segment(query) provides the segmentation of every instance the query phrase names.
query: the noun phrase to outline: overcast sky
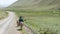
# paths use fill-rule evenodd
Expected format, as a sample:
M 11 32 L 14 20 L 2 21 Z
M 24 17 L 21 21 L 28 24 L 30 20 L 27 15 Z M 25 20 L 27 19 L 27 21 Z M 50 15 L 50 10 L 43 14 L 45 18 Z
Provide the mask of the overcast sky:
M 6 7 L 17 1 L 18 0 L 0 0 L 0 7 Z

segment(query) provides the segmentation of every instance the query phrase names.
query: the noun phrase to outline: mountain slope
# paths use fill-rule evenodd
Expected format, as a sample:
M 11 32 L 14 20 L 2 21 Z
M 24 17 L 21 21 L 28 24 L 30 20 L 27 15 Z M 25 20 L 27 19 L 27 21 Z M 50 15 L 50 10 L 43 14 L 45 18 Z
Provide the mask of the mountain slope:
M 60 1 L 60 0 L 19 0 L 13 4 L 8 7 L 13 8 L 34 8 L 32 9 L 37 8 L 44 8 L 42 7 L 46 8 L 47 6 L 47 9 L 51 9 L 58 8 L 56 9 L 60 8 L 60 3 L 59 5 Z

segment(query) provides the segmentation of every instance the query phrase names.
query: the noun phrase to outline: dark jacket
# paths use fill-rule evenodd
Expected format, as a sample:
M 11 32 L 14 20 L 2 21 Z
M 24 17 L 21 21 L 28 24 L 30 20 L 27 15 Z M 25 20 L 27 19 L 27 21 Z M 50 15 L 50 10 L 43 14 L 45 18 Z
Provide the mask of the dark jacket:
M 19 22 L 24 22 L 23 18 L 20 17 L 19 20 Z

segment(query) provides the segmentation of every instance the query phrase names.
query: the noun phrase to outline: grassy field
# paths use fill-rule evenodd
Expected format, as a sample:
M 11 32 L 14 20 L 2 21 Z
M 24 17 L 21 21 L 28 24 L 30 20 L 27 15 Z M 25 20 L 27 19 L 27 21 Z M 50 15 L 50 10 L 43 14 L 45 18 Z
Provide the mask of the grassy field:
M 8 14 L 7 12 L 0 10 L 0 20 L 6 17 Z
M 49 34 L 60 34 L 60 10 L 51 10 L 39 11 L 27 10 L 14 10 L 12 11 L 16 12 L 17 16 L 20 17 L 18 16 L 23 16 L 25 20 L 24 24 L 28 25 L 31 29 L 32 27 L 32 31 L 33 29 L 36 34 L 43 34 L 45 32 Z

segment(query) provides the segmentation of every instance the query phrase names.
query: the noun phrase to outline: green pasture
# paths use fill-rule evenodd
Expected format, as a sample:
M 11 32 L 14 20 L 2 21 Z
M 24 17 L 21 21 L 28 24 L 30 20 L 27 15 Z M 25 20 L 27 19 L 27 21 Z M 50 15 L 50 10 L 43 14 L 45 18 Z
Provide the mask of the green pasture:
M 9 14 L 5 11 L 0 10 L 0 20 L 4 18 Z
M 42 34 L 46 31 L 50 32 L 50 33 L 54 32 L 52 33 L 55 34 L 53 33 L 57 34 L 55 33 L 60 34 L 60 10 L 51 10 L 39 11 L 27 10 L 14 10 L 14 13 L 15 11 L 18 17 L 21 16 L 23 16 L 25 21 L 24 24 L 25 24 L 31 28 L 32 28 L 33 31 L 37 34 L 41 34 L 42 32 Z

